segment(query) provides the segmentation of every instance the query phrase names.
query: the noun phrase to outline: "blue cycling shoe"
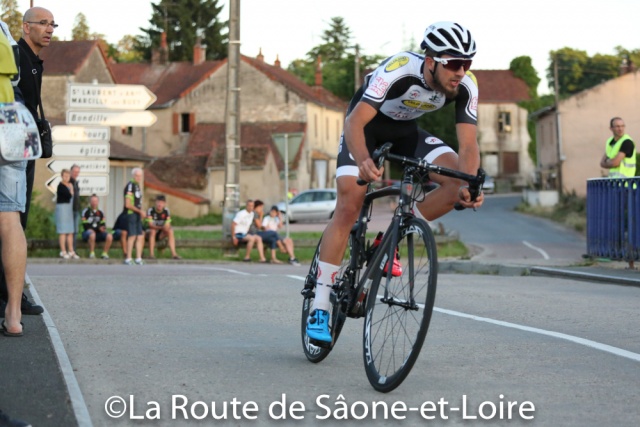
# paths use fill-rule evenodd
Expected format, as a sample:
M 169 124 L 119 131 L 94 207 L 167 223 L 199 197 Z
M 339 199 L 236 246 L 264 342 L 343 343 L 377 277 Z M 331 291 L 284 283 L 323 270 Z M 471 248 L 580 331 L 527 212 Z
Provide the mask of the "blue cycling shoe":
M 306 331 L 308 337 L 312 340 L 320 341 L 328 343 L 331 343 L 332 339 L 328 326 L 329 322 L 329 313 L 324 310 L 313 310 L 310 314 L 307 322 Z

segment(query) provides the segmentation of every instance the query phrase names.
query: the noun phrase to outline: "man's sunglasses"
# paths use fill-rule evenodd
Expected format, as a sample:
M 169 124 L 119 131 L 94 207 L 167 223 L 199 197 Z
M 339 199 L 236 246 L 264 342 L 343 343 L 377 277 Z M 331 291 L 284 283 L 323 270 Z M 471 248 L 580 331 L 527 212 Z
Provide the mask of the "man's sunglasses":
M 437 62 L 441 64 L 446 69 L 452 71 L 458 71 L 460 67 L 464 67 L 463 68 L 465 72 L 469 70 L 472 63 L 472 59 L 463 59 L 447 58 L 433 57 L 432 59 Z

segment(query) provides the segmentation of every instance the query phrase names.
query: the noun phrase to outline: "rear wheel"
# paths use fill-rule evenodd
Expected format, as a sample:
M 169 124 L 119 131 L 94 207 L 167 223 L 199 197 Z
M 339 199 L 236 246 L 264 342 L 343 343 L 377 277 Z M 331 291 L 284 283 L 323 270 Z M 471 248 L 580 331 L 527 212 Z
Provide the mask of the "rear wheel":
M 306 333 L 306 325 L 309 314 L 313 309 L 318 268 L 319 257 L 321 242 L 320 240 L 310 266 L 310 270 L 305 282 L 305 286 L 302 292 L 304 297 L 302 306 L 301 327 L 302 346 L 305 354 L 309 361 L 316 363 L 320 362 L 326 358 L 337 341 L 346 318 L 346 295 L 343 293 L 348 292 L 349 286 L 338 286 L 338 290 L 331 291 L 330 304 L 330 320 L 329 327 L 332 338 L 332 343 L 325 345 L 317 345 L 309 339 Z M 339 271 L 336 277 L 336 283 L 341 284 L 350 260 L 350 246 L 349 244 Z
M 364 360 L 366 372 L 371 385 L 378 391 L 389 392 L 399 386 L 410 372 L 420 352 L 427 333 L 435 300 L 437 276 L 437 261 L 436 246 L 432 231 L 426 222 L 420 219 L 412 218 L 399 231 L 397 249 L 402 271 L 398 277 L 391 276 L 389 280 L 383 271 L 385 267 L 381 261 L 379 268 L 371 272 L 373 283 L 368 296 L 363 336 Z

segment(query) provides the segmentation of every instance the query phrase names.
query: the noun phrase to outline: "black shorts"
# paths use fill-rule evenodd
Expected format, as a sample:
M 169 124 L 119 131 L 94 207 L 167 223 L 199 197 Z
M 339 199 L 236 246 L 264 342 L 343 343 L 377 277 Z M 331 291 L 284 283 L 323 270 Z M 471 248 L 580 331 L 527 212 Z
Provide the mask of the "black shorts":
M 134 213 L 127 214 L 127 227 L 128 237 L 142 235 L 143 233 L 142 226 L 142 222 L 139 214 L 134 212 Z
M 411 157 L 424 158 L 431 164 L 439 155 L 455 151 L 440 139 L 419 128 L 415 120 L 401 121 L 384 118 L 378 114 L 373 120 L 366 125 L 364 129 L 367 148 L 370 154 L 377 148 L 388 142 L 394 143 L 390 153 Z M 336 178 L 342 176 L 358 176 L 359 171 L 355 161 L 348 150 L 346 142 L 342 133 L 338 155 Z

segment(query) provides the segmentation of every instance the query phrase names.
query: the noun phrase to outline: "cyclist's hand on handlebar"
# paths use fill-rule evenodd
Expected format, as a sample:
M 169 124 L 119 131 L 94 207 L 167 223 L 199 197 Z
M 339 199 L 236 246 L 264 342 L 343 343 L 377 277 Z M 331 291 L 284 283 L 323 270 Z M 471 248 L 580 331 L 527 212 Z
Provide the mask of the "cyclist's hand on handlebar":
M 384 167 L 378 168 L 370 157 L 365 160 L 358 166 L 359 172 L 359 178 L 365 181 L 370 182 L 380 179 L 384 170 Z
M 461 186 L 458 191 L 459 201 L 458 203 L 465 208 L 477 208 L 482 205 L 484 200 L 484 195 L 481 191 L 475 200 L 476 201 L 471 201 L 471 195 L 467 186 Z

